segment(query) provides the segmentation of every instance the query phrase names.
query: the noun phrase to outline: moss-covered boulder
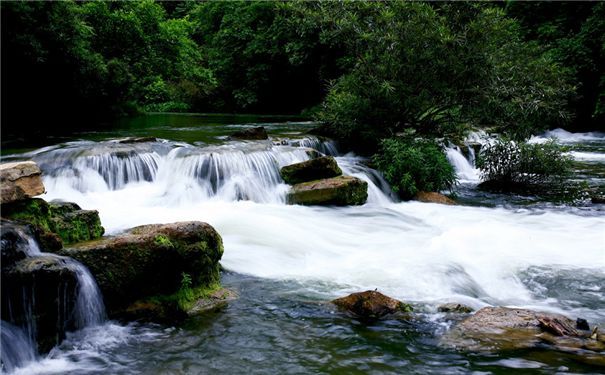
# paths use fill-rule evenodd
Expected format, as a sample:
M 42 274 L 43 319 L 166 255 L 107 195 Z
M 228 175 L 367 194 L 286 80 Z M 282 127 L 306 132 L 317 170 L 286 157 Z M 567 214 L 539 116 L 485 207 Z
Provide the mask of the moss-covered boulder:
M 222 239 L 212 226 L 201 222 L 180 222 L 171 224 L 146 225 L 134 228 L 121 235 L 77 244 L 62 250 L 61 254 L 75 258 L 88 267 L 95 278 L 103 294 L 108 313 L 115 316 L 122 313 L 137 301 L 152 297 L 165 298 L 168 303 L 171 299 L 180 303 L 184 300 L 192 300 L 205 289 L 219 284 L 219 261 L 223 253 Z M 184 293 L 179 296 L 175 293 Z
M 45 191 L 41 176 L 41 170 L 35 162 L 31 161 L 25 161 L 21 162 L 5 163 L 0 164 L 0 203 L 4 204 L 33 197 L 44 193 Z
M 25 224 L 31 225 L 42 248 L 47 251 L 58 251 L 64 244 L 68 244 L 100 238 L 104 232 L 97 210 L 82 210 L 76 203 L 60 202 L 47 202 L 43 199 L 33 198 L 2 205 L 2 217 Z
M 280 171 L 281 176 L 284 181 L 289 184 L 296 184 L 316 180 L 334 177 L 342 175 L 342 172 L 334 158 L 330 156 L 324 156 L 283 167 Z
M 399 312 L 411 312 L 413 307 L 400 301 L 387 296 L 377 291 L 366 291 L 364 292 L 354 293 L 344 297 L 333 300 L 332 303 L 344 310 L 352 314 L 357 318 L 368 321 L 376 320 L 387 315 Z
M 368 195 L 367 191 L 368 187 L 367 182 L 357 178 L 349 176 L 340 176 L 332 178 L 302 183 L 294 185 L 289 192 L 287 196 L 287 201 L 289 204 L 312 205 L 335 205 L 339 206 L 354 205 L 360 205 L 366 202 Z

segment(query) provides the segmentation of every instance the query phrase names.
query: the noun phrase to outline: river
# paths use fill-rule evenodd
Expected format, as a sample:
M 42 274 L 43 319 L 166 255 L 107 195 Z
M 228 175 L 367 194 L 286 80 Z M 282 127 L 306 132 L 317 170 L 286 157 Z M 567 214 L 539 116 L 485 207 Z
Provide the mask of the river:
M 416 202 L 399 202 L 390 195 L 387 184 L 357 156 L 339 154 L 334 143 L 303 135 L 315 124 L 294 119 L 165 115 L 152 115 L 120 123 L 108 130 L 82 133 L 43 148 L 6 156 L 4 160 L 33 159 L 43 168 L 47 200 L 61 199 L 78 203 L 82 208 L 98 210 L 107 234 L 115 234 L 135 225 L 200 219 L 214 226 L 224 239 L 222 284 L 235 290 L 240 297 L 221 310 L 190 320 L 178 327 L 110 322 L 70 334 L 67 340 L 48 354 L 14 371 L 19 374 L 82 373 L 301 373 L 508 373 L 513 369 L 525 369 L 541 373 L 599 371 L 570 355 L 541 349 L 492 354 L 465 353 L 440 346 L 440 338 L 453 324 L 436 307 L 443 302 L 461 302 L 476 309 L 490 305 L 515 306 L 563 313 L 605 326 L 605 207 L 589 203 L 573 206 L 540 203 L 531 198 L 483 194 L 475 189 L 479 175 L 465 156 L 453 147 L 447 153 L 462 179 L 457 193 L 465 205 L 449 206 Z M 343 172 L 369 181 L 369 203 L 358 207 L 309 207 L 285 205 L 286 186 L 279 180 L 278 167 L 307 159 L 308 146 L 335 155 Z M 386 320 L 366 326 L 336 311 L 326 301 L 352 292 L 376 288 L 385 294 L 413 304 L 418 313 L 414 321 Z M 558 131 L 531 139 L 537 143 L 552 135 L 569 145 L 576 162 L 576 177 L 602 189 L 605 184 L 605 134 L 575 134 Z M 232 131 L 261 124 L 267 128 L 272 141 L 229 141 L 226 136 Z M 125 145 L 107 140 L 126 135 L 159 137 L 157 141 Z

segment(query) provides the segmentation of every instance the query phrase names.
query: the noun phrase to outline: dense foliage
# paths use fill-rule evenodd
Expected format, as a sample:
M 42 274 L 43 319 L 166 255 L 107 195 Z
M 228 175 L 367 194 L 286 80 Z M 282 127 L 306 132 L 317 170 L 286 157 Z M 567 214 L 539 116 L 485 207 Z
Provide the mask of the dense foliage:
M 439 191 L 452 188 L 456 182 L 456 175 L 452 166 L 448 161 L 441 147 L 430 141 L 398 138 L 388 138 L 381 142 L 379 151 L 374 158 L 374 163 L 383 173 L 385 178 L 391 185 L 393 189 L 402 199 L 411 199 L 420 191 Z
M 520 139 L 544 128 L 581 122 L 597 128 L 605 112 L 604 53 L 605 7 L 603 3 L 523 3 L 491 4 L 487 3 L 353 2 L 160 2 L 143 0 L 130 2 L 2 2 L 2 111 L 4 131 L 18 131 L 31 137 L 31 130 L 44 131 L 38 122 L 51 120 L 55 125 L 46 132 L 54 132 L 74 121 L 77 127 L 85 126 L 79 116 L 97 119 L 138 111 L 196 111 L 298 113 L 309 108 L 320 108 L 318 117 L 333 136 L 349 140 L 354 147 L 373 152 L 379 140 L 413 128 L 420 135 L 455 136 L 470 126 L 488 126 Z
M 483 148 L 477 161 L 477 165 L 481 171 L 481 178 L 488 188 L 506 191 L 530 190 L 534 188 L 546 188 L 550 187 L 557 188 L 564 184 L 567 177 L 571 174 L 572 158 L 564 153 L 564 149 L 552 140 L 546 143 L 539 144 L 521 143 L 499 140 Z

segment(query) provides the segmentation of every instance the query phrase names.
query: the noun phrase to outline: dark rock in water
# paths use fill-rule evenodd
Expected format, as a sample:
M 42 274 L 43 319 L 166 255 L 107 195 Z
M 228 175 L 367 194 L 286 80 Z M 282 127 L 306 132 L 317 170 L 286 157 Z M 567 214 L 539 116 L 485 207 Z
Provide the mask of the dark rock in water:
M 368 194 L 367 192 L 368 186 L 367 182 L 351 176 L 341 176 L 332 178 L 314 181 L 297 184 L 293 186 L 287 196 L 287 202 L 290 204 L 313 205 L 335 205 L 339 206 L 354 205 L 361 205 L 366 202 Z
M 245 140 L 264 140 L 268 139 L 268 135 L 265 128 L 261 126 L 262 127 L 256 127 L 242 130 L 235 132 L 231 134 L 231 138 Z
M 126 138 L 117 140 L 118 143 L 125 144 L 139 143 L 152 142 L 157 142 L 157 138 L 153 137 L 128 137 Z
M 595 204 L 605 204 L 605 195 L 593 195 L 591 198 L 591 202 Z
M 536 347 L 545 343 L 552 345 L 558 350 L 568 351 L 573 349 L 592 350 L 605 350 L 605 345 L 589 338 L 590 333 L 582 334 L 575 329 L 576 322 L 562 315 L 521 309 L 498 307 L 485 307 L 461 322 L 441 339 L 444 345 L 472 351 L 489 351 L 512 350 Z
M 590 330 L 589 324 L 588 324 L 587 320 L 581 318 L 577 318 L 576 321 L 576 328 L 580 330 L 586 330 L 586 331 Z
M 412 311 L 411 306 L 400 301 L 386 296 L 379 292 L 375 291 L 367 291 L 363 292 L 355 293 L 332 301 L 336 306 L 349 312 L 359 319 L 371 321 L 378 319 L 386 315 L 398 312 L 408 312 Z
M 27 257 L 29 243 L 25 235 L 31 235 L 29 228 L 17 224 L 8 220 L 2 219 L 0 223 L 0 240 L 1 262 L 2 268 L 10 267 L 19 261 Z
M 76 271 L 71 263 L 65 258 L 49 255 L 26 258 L 10 266 L 2 268 L 2 317 L 17 326 L 28 327 L 29 333 L 37 340 L 39 352 L 47 352 L 64 338 L 66 332 L 76 328 L 73 312 L 76 301 L 78 282 Z
M 281 176 L 284 181 L 289 184 L 296 184 L 316 180 L 334 177 L 342 175 L 342 172 L 334 158 L 330 156 L 321 157 L 290 165 L 281 168 L 280 173 Z
M 121 235 L 77 244 L 63 250 L 61 254 L 75 258 L 88 267 L 96 279 L 104 297 L 109 314 L 120 314 L 129 306 L 139 300 L 154 296 L 164 296 L 176 293 L 184 289 L 206 288 L 219 283 L 219 261 L 223 252 L 222 238 L 210 225 L 200 222 L 180 222 L 171 224 L 146 225 L 134 228 Z
M 30 198 L 44 193 L 45 191 L 41 176 L 41 170 L 35 162 L 31 161 L 23 161 L 25 162 L 4 163 L 0 165 L 0 203 L 4 204 Z
M 456 303 L 447 303 L 439 306 L 438 309 L 439 312 L 454 313 L 466 314 L 470 313 L 475 310 L 468 306 L 462 304 Z
M 99 238 L 103 235 L 104 229 L 101 225 L 97 210 L 82 210 L 76 203 L 58 202 L 47 202 L 43 199 L 35 198 L 11 203 L 2 206 L 2 216 L 11 220 L 31 225 L 42 248 L 48 251 L 55 251 L 63 247 L 59 242 L 67 244 Z
M 435 192 L 425 192 L 421 191 L 415 195 L 414 199 L 421 202 L 430 203 L 436 203 L 448 205 L 456 205 L 455 201 L 442 194 Z

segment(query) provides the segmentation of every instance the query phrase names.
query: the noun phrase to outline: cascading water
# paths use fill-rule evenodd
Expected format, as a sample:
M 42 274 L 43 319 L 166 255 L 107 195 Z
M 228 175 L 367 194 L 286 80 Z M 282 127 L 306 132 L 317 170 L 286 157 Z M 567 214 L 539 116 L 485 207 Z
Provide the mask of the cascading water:
M 572 208 L 479 207 L 397 202 L 379 173 L 366 166 L 362 158 L 351 155 L 340 156 L 320 141 L 310 138 L 306 141 L 258 142 L 233 142 L 218 146 L 199 147 L 164 141 L 140 146 L 132 154 L 126 146 L 119 146 L 121 160 L 98 157 L 103 162 L 95 167 L 85 158 L 116 152 L 115 147 L 104 142 L 63 145 L 73 152 L 69 158 L 60 159 L 61 148 L 46 149 L 31 156 L 44 168 L 47 199 L 60 198 L 98 211 L 109 235 L 137 225 L 192 220 L 208 221 L 223 237 L 225 249 L 221 264 L 227 271 L 223 277 L 242 286 L 241 298 L 224 311 L 207 319 L 200 330 L 121 327 L 134 333 L 105 347 L 106 336 L 69 340 L 55 352 L 64 368 L 96 371 L 201 372 L 207 371 L 239 372 L 262 363 L 275 372 L 319 372 L 358 369 L 375 360 L 377 370 L 394 371 L 410 365 L 417 372 L 432 372 L 424 364 L 441 362 L 459 372 L 482 371 L 477 359 L 434 348 L 425 341 L 436 331 L 422 332 L 420 340 L 409 339 L 415 331 L 392 322 L 363 330 L 346 319 L 339 321 L 332 312 L 324 313 L 318 302 L 356 291 L 376 288 L 393 297 L 420 305 L 419 309 L 433 320 L 440 320 L 435 308 L 441 302 L 461 302 L 477 308 L 487 305 L 505 305 L 560 312 L 598 324 L 605 324 L 605 274 L 603 232 L 605 221 L 598 207 L 580 211 Z M 308 147 L 334 155 L 343 172 L 366 180 L 369 186 L 368 204 L 358 207 L 311 207 L 286 205 L 283 198 L 288 188 L 279 177 L 279 166 L 309 159 Z M 459 149 L 450 148 L 447 155 L 462 179 L 472 185 L 479 182 L 470 152 L 468 160 Z M 154 152 L 154 173 L 141 173 L 145 166 L 134 161 L 137 155 Z M 127 345 L 140 331 L 151 330 L 156 335 L 140 345 Z M 330 357 L 351 360 L 358 367 L 338 367 Z M 125 164 L 135 165 L 139 172 L 123 174 Z M 391 329 L 395 331 L 385 345 L 380 340 Z M 511 367 L 527 365 L 513 358 Z M 494 367 L 494 359 L 480 357 Z M 411 348 L 402 356 L 400 347 Z M 309 366 L 320 361 L 321 367 Z
M 101 293 L 93 277 L 85 266 L 73 259 L 41 251 L 36 241 L 29 235 L 18 229 L 19 238 L 15 251 L 21 252 L 28 258 L 52 259 L 55 265 L 66 272 L 72 273 L 76 280 L 76 288 L 75 295 L 69 295 L 67 282 L 56 286 L 56 295 L 57 306 L 60 310 L 57 315 L 56 327 L 65 327 L 66 321 L 71 321 L 73 329 L 82 329 L 98 325 L 104 322 L 106 318 L 105 309 Z M 3 370 L 9 372 L 34 360 L 37 356 L 37 345 L 36 340 L 38 328 L 34 312 L 36 308 L 37 301 L 35 297 L 37 285 L 34 277 L 32 285 L 23 286 L 20 295 L 17 290 L 17 299 L 7 297 L 9 315 L 3 319 L 13 319 L 18 317 L 14 316 L 19 310 L 22 314 L 17 319 L 22 322 L 21 326 L 16 326 L 2 320 L 2 358 Z M 69 311 L 68 306 L 73 306 L 73 310 Z M 76 303 L 71 303 L 72 298 Z

